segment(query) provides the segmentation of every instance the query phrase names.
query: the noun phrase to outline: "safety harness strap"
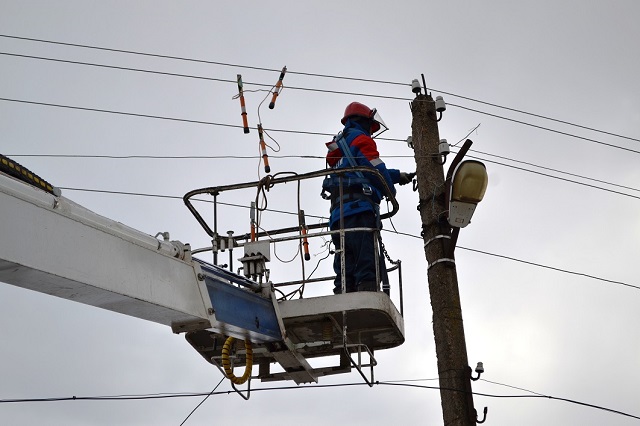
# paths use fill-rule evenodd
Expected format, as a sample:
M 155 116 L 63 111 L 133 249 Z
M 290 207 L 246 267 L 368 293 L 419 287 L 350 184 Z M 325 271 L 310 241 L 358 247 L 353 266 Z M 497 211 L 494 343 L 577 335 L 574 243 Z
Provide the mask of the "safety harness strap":
M 336 137 L 336 142 L 341 150 L 343 154 L 343 158 L 347 160 L 352 167 L 356 167 L 357 165 L 354 158 L 352 157 L 350 149 L 342 132 L 340 132 Z M 358 177 L 366 181 L 362 183 L 362 189 L 364 194 L 368 195 L 372 195 L 372 190 L 371 185 L 367 182 L 369 182 L 364 176 L 362 172 L 359 171 L 355 172 Z

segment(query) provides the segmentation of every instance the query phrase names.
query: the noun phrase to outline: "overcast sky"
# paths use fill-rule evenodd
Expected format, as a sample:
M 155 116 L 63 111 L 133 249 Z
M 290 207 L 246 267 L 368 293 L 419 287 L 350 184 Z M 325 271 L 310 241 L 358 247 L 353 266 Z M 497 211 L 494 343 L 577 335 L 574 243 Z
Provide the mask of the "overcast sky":
M 486 372 L 473 391 L 493 395 L 534 395 L 524 390 L 599 406 L 640 416 L 640 332 L 640 289 L 603 280 L 639 286 L 640 222 L 640 66 L 638 54 L 640 4 L 636 1 L 482 1 L 318 2 L 18 1 L 0 0 L 0 34 L 232 64 L 225 66 L 0 37 L 0 152 L 13 158 L 63 190 L 63 195 L 91 210 L 149 234 L 168 230 L 173 238 L 203 248 L 209 241 L 180 199 L 85 192 L 81 189 L 178 196 L 196 188 L 252 181 L 259 178 L 257 134 L 236 128 L 21 103 L 17 100 L 235 125 L 242 124 L 236 84 L 210 79 L 232 80 L 244 76 L 249 124 L 255 127 L 264 92 L 250 92 L 277 82 L 278 70 L 286 65 L 290 70 L 275 109 L 260 108 L 260 117 L 265 128 L 332 134 L 342 129 L 339 121 L 346 105 L 355 99 L 378 109 L 390 129 L 377 145 L 388 166 L 406 171 L 416 169 L 411 150 L 402 141 L 411 133 L 410 86 L 316 77 L 305 73 L 407 83 L 423 74 L 434 96 L 442 94 L 449 105 L 440 124 L 440 136 L 455 144 L 476 126 L 472 156 L 485 160 L 491 184 L 470 225 L 460 233 L 457 263 L 469 363 L 484 362 Z M 192 392 L 208 392 L 221 380 L 221 374 L 167 327 L 0 283 L 0 399 Z M 443 424 L 438 390 L 381 385 L 254 392 L 248 402 L 233 393 L 210 397 L 185 424 L 206 425 L 241 421 L 246 424 L 385 424 L 394 423 Z M 386 232 L 384 238 L 390 257 L 403 259 L 406 344 L 378 354 L 377 381 L 436 379 L 437 371 L 422 239 Z M 202 398 L 115 402 L 94 401 L 0 404 L 0 424 L 99 425 L 126 424 L 179 425 Z M 588 407 L 544 398 L 498 398 L 476 395 L 475 408 L 489 407 L 487 425 L 633 425 L 639 420 Z M 281 152 L 270 152 L 272 172 L 307 172 L 325 167 L 322 158 L 275 158 L 279 156 L 324 156 L 327 136 L 270 131 Z M 397 191 L 401 209 L 393 224 L 398 232 L 419 237 L 418 195 L 403 186 Z M 113 159 L 45 157 L 51 155 L 254 156 L 249 159 Z M 248 212 L 230 207 L 220 211 L 222 228 L 247 233 Z M 130 71 L 12 56 L 8 53 L 204 77 L 200 79 Z M 327 216 L 328 206 L 311 187 L 301 205 L 309 215 Z M 473 101 L 469 98 L 605 131 L 597 132 Z M 361 383 L 358 373 L 320 379 L 320 384 Z M 291 194 L 270 199 L 271 209 L 295 210 Z M 295 279 L 295 273 L 273 261 L 273 280 Z M 330 294 L 331 284 L 317 284 L 311 293 Z M 314 262 L 325 256 L 318 243 L 311 245 Z M 437 387 L 437 380 L 405 383 Z M 330 261 L 323 261 L 319 270 L 330 273 Z M 289 218 L 265 219 L 267 227 Z M 253 381 L 253 389 L 274 386 Z M 226 380 L 218 390 L 231 389 Z

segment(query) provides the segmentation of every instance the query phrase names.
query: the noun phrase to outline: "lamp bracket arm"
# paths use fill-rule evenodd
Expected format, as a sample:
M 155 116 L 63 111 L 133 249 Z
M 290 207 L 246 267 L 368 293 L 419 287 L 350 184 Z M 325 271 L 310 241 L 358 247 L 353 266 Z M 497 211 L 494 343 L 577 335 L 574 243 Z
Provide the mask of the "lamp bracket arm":
M 463 145 L 454 158 L 450 165 L 446 176 L 446 180 L 450 182 L 456 167 L 462 160 L 470 148 L 473 143 L 470 139 L 466 139 Z

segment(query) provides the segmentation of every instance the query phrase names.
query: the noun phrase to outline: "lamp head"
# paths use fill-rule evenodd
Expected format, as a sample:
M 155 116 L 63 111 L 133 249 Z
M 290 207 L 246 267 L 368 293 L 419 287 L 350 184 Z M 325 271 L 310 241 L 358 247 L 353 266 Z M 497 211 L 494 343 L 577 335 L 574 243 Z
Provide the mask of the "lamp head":
M 472 160 L 468 160 L 460 163 L 454 171 L 450 185 L 449 210 L 449 216 L 448 221 L 451 226 L 462 228 L 468 225 L 475 210 L 477 204 L 483 199 L 488 183 L 488 177 L 485 165 L 478 161 Z

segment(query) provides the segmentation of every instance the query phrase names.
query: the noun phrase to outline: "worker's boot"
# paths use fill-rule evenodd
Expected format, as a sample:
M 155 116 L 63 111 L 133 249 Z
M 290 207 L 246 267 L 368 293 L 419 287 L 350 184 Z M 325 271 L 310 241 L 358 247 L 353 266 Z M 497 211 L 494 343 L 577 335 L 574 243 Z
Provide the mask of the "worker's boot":
M 362 291 L 369 291 L 373 292 L 378 291 L 378 287 L 375 281 L 362 281 L 358 284 L 357 288 L 357 291 L 361 292 Z

